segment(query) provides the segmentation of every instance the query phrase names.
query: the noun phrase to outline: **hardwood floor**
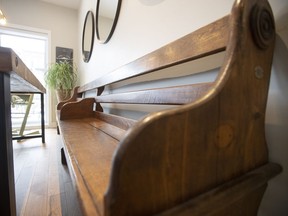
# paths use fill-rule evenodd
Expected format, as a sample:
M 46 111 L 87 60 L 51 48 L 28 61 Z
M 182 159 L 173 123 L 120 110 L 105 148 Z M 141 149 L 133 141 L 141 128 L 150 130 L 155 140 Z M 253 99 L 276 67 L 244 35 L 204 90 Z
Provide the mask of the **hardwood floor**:
M 76 198 L 76 193 L 73 189 L 73 187 L 69 173 L 68 168 L 62 165 L 60 157 L 61 141 L 61 137 L 56 133 L 56 129 L 48 129 L 46 132 L 46 144 L 41 144 L 41 138 L 23 140 L 22 142 L 13 141 L 14 157 L 14 169 L 15 177 L 16 197 L 17 215 L 30 216 L 50 216 L 59 215 L 76 216 L 81 215 L 80 211 L 79 204 Z

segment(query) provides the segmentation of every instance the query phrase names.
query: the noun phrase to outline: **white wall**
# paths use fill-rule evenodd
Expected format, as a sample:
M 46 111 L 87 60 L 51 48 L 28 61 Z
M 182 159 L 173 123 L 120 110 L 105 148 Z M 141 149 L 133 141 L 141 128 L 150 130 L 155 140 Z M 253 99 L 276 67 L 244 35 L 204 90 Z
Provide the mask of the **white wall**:
M 144 0 L 123 0 L 119 19 L 114 34 L 108 44 L 95 43 L 91 59 L 88 64 L 80 60 L 78 64 L 81 72 L 80 81 L 81 84 L 86 83 L 97 77 L 98 77 L 155 49 L 188 33 L 229 13 L 233 4 L 234 0 L 222 0 L 215 1 L 211 0 L 201 1 L 197 1 L 197 7 L 194 0 L 183 0 L 179 1 L 171 0 L 167 0 L 161 1 L 157 0 L 145 2 L 161 2 L 155 5 L 143 4 Z M 270 2 L 275 15 L 277 28 L 284 32 L 285 18 L 288 20 L 288 0 L 274 0 Z M 88 10 L 92 10 L 95 16 L 96 0 L 86 0 L 82 2 L 79 14 L 79 34 L 82 30 L 85 15 Z M 81 38 L 80 36 L 78 44 L 81 45 Z M 284 39 L 286 40 L 288 45 L 288 39 Z M 288 29 L 287 23 L 286 30 Z
M 85 63 L 79 58 L 80 83 L 84 84 L 116 68 L 160 47 L 165 44 L 187 34 L 200 27 L 224 16 L 229 13 L 234 0 L 208 0 L 204 1 L 186 0 L 123 0 L 119 19 L 113 36 L 108 44 L 95 43 L 91 59 L 89 63 Z M 283 173 L 271 181 L 260 208 L 259 212 L 259 216 L 288 216 L 288 210 L 288 175 L 287 167 L 288 147 L 287 143 L 288 121 L 287 115 L 288 101 L 287 93 L 288 79 L 287 53 L 288 35 L 288 0 L 269 0 L 275 17 L 277 33 L 281 36 L 277 38 L 276 48 L 268 102 L 266 124 L 267 138 L 270 154 L 270 160 L 281 164 L 284 169 Z M 87 10 L 91 10 L 95 13 L 96 0 L 86 0 L 82 2 L 79 12 L 79 33 L 82 32 L 83 23 Z M 81 45 L 81 36 L 77 44 Z
M 211 1 L 211 11 L 206 14 L 202 13 L 201 10 L 191 11 L 191 8 L 195 7 L 191 0 L 184 0 L 178 1 L 170 0 L 166 0 L 154 6 L 148 6 L 144 5 L 138 0 L 123 0 L 119 19 L 114 34 L 108 44 L 103 44 L 95 43 L 94 48 L 90 62 L 87 64 L 82 61 L 79 62 L 79 69 L 81 72 L 80 82 L 85 83 L 110 71 L 147 53 L 165 44 L 189 33 L 199 27 L 212 21 L 216 18 L 219 18 L 228 13 L 232 5 L 231 1 L 224 4 L 224 14 L 223 8 L 215 7 L 219 4 L 215 1 Z M 96 0 L 82 1 L 82 5 L 79 16 L 79 30 L 81 33 L 86 11 L 90 9 L 95 13 L 95 8 Z
M 6 17 L 8 21 L 8 25 L 13 24 L 25 26 L 42 29 L 46 30 L 51 31 L 51 61 L 54 62 L 55 60 L 55 50 L 56 46 L 60 46 L 74 49 L 74 53 L 75 59 L 78 59 L 78 45 L 77 43 L 79 35 L 78 32 L 78 14 L 76 10 L 68 9 L 61 7 L 56 6 L 39 1 L 33 0 L 5 0 L 3 5 Z

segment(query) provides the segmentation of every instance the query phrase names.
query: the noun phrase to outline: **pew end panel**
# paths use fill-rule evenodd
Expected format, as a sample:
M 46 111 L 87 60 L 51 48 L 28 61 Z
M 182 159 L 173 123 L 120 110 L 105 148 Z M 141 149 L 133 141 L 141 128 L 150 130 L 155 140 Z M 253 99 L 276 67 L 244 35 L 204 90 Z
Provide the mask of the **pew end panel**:
M 275 37 L 275 28 L 271 8 L 266 0 L 242 0 L 235 2 L 230 14 L 200 29 L 87 84 L 76 88 L 71 99 L 58 105 L 58 122 L 64 144 L 64 154 L 80 198 L 84 214 L 109 215 L 214 215 L 256 215 L 260 203 L 269 179 L 281 172 L 281 166 L 268 161 L 268 151 L 265 136 L 265 115 Z M 110 85 L 144 75 L 149 75 L 162 69 L 203 58 L 225 50 L 225 57 L 217 77 L 213 82 L 157 88 L 115 93 L 105 92 L 105 88 Z M 119 104 L 155 104 L 180 105 L 174 108 L 151 113 L 138 121 L 106 113 L 102 105 L 106 103 Z M 95 93 L 93 97 L 85 97 L 87 91 Z

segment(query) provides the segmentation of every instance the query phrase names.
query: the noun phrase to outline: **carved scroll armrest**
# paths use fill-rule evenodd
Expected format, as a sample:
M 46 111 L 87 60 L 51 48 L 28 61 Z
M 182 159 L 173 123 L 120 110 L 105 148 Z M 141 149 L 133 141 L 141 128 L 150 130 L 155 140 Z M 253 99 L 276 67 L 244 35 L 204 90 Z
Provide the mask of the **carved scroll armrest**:
M 78 86 L 74 88 L 73 91 L 72 95 L 68 100 L 62 101 L 57 104 L 57 110 L 61 110 L 61 108 L 62 108 L 64 104 L 71 102 L 77 101 L 78 95 L 78 90 L 79 86 Z
M 60 111 L 60 120 L 74 119 L 83 118 L 93 117 L 94 113 L 93 108 L 94 102 L 95 104 L 95 99 L 93 98 L 86 98 L 79 101 L 73 102 L 69 102 L 63 105 Z

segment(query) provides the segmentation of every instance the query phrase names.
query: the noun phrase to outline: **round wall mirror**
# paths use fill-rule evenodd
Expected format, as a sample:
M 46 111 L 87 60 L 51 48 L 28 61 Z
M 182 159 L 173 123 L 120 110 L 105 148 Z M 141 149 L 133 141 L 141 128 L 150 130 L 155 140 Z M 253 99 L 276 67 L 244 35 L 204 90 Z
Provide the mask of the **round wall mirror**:
M 94 30 L 95 32 L 94 25 L 94 16 L 92 11 L 88 11 L 86 15 L 83 28 L 82 41 L 82 53 L 84 62 L 89 62 L 92 52 L 94 40 Z
M 120 11 L 121 4 L 121 0 L 108 0 L 110 1 L 104 0 L 99 0 L 97 1 L 96 12 L 96 29 L 97 39 L 102 43 L 107 43 L 110 39 L 115 29 Z

